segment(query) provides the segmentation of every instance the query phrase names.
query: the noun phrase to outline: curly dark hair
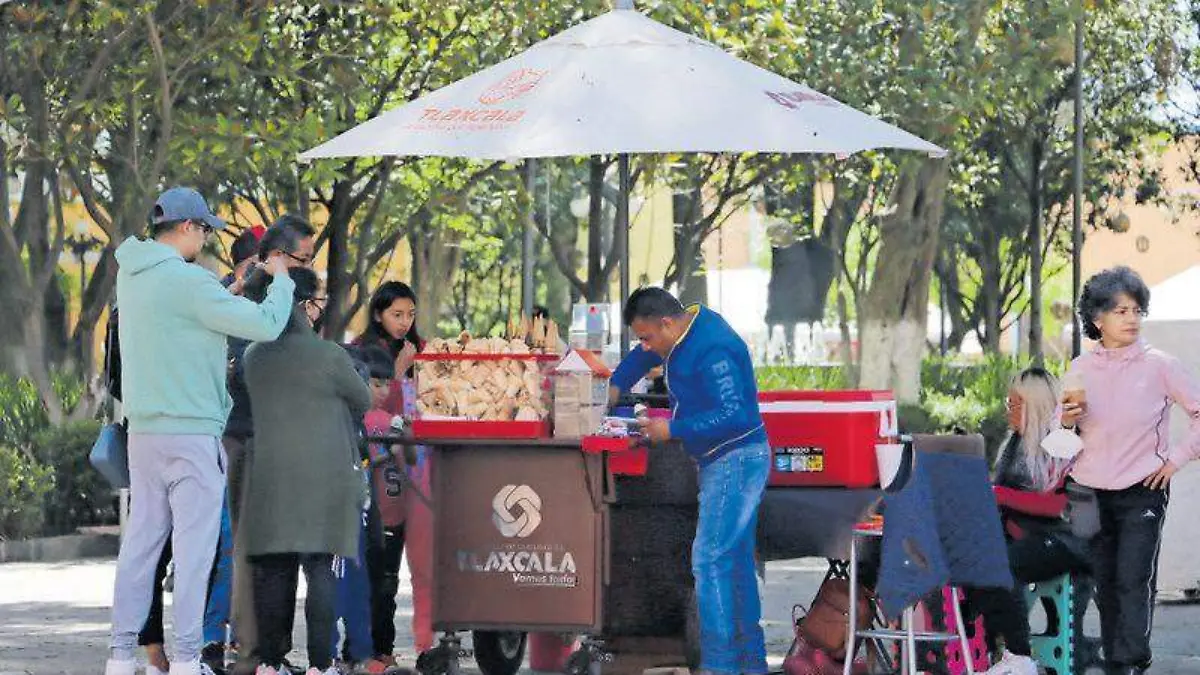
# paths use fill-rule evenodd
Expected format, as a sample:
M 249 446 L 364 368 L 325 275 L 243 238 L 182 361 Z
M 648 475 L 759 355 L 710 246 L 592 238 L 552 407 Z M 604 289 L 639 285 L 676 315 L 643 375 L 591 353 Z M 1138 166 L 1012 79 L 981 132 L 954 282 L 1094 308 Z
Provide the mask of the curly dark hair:
M 1095 323 L 1101 314 L 1115 308 L 1117 304 L 1117 295 L 1126 294 L 1135 301 L 1142 312 L 1149 311 L 1150 291 L 1140 276 L 1128 266 L 1118 266 L 1101 271 L 1090 278 L 1084 285 L 1079 299 L 1077 312 L 1085 335 L 1092 340 L 1100 340 L 1101 334 Z

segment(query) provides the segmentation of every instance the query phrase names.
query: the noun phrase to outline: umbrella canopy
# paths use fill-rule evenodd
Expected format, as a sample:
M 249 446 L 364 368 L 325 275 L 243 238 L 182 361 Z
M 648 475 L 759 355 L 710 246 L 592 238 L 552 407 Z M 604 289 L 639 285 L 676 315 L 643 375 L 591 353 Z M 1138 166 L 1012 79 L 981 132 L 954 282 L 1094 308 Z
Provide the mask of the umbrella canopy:
M 908 149 L 939 156 L 946 151 L 903 130 L 854 109 L 816 91 L 730 55 L 713 44 L 668 27 L 631 10 L 617 9 L 564 31 L 507 60 L 376 117 L 300 155 L 301 160 L 335 157 L 408 155 L 459 157 L 497 160 L 624 153 L 725 152 L 808 153 L 847 155 L 874 148 Z

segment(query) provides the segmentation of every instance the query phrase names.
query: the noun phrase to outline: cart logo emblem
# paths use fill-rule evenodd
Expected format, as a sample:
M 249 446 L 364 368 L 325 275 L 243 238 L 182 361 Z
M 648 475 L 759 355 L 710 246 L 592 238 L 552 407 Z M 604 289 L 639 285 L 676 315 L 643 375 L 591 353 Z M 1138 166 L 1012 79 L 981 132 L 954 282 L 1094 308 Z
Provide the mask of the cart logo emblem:
M 513 538 L 524 538 L 529 536 L 539 527 L 541 520 L 541 497 L 528 485 L 505 485 L 493 498 L 493 522 L 504 537 Z
M 485 90 L 478 98 L 479 102 L 485 105 L 493 105 L 519 98 L 527 94 L 538 86 L 549 70 L 540 70 L 521 68 L 511 73 Z

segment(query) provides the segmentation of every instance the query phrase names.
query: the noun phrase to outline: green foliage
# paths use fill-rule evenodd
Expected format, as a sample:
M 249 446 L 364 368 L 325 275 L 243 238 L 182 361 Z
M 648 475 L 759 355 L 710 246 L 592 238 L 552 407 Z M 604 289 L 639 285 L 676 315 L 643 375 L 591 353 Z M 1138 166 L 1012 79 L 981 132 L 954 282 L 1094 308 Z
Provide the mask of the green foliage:
M 40 464 L 53 473 L 53 489 L 44 496 L 44 534 L 63 534 L 73 532 L 77 527 L 110 523 L 116 520 L 112 487 L 89 463 L 88 456 L 101 428 L 100 422 L 85 420 L 47 429 L 38 434 L 34 440 L 34 455 Z
M 0 536 L 10 538 L 71 532 L 79 526 L 111 522 L 115 519 L 110 486 L 89 464 L 88 455 L 100 429 L 99 422 L 92 420 L 69 422 L 59 427 L 53 426 L 33 384 L 26 380 L 0 374 Z M 71 411 L 80 400 L 84 384 L 71 374 L 54 374 L 53 384 L 65 410 Z
M 984 435 L 989 452 L 996 448 L 1007 433 L 1005 403 L 1010 382 L 1013 376 L 1028 365 L 1028 361 L 1007 356 L 990 356 L 979 362 L 966 364 L 940 357 L 929 357 L 923 362 L 921 403 L 917 405 L 901 405 L 898 411 L 901 431 L 905 433 L 950 433 L 958 430 Z M 833 390 L 847 387 L 843 368 L 813 366 L 773 367 L 755 369 L 760 391 L 781 390 Z M 1066 367 L 1064 362 L 1047 362 L 1047 369 L 1057 375 Z
M 12 448 L 27 448 L 31 446 L 34 436 L 49 425 L 46 411 L 33 384 L 28 379 L 19 379 L 0 373 L 0 446 Z
M 756 369 L 757 384 L 760 391 L 791 390 L 834 390 L 847 388 L 848 382 L 844 369 L 839 366 L 770 366 Z
M 47 411 L 34 384 L 25 378 L 16 378 L 0 372 L 0 445 L 24 450 L 32 447 L 36 436 L 51 425 Z M 84 382 L 71 373 L 57 372 L 52 375 L 52 384 L 65 412 L 70 413 L 81 400 L 85 387 Z
M 5 445 L 0 445 L 0 540 L 25 538 L 40 533 L 43 521 L 43 507 L 45 496 L 53 489 L 54 479 L 52 470 L 43 466 L 21 451 Z

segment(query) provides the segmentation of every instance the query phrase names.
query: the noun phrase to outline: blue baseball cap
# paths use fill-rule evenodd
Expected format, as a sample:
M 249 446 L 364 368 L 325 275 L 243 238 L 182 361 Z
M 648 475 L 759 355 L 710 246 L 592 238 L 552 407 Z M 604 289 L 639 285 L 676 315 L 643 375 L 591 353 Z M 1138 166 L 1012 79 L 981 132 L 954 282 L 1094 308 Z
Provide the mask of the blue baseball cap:
M 225 222 L 213 214 L 206 202 L 199 192 L 194 189 L 185 187 L 173 187 L 160 194 L 156 201 L 151 219 L 152 224 L 158 224 L 188 220 L 204 222 L 215 230 L 223 230 L 226 226 Z

